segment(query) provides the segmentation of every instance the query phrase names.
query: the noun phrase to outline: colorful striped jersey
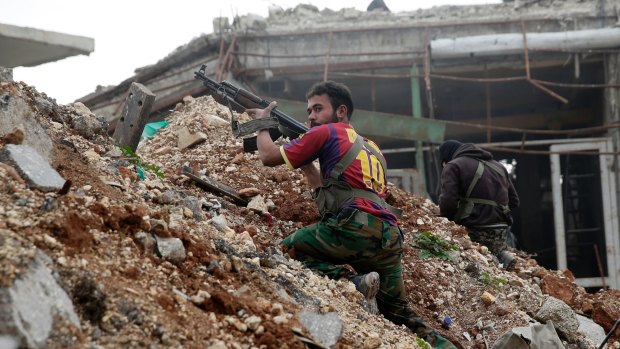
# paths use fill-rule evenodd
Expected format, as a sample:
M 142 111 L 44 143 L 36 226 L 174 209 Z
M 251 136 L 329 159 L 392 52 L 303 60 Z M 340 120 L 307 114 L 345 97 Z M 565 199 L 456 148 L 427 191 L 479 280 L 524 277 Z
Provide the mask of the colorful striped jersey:
M 317 159 L 319 160 L 322 179 L 328 179 L 334 167 L 353 145 L 358 135 L 350 124 L 338 122 L 323 125 L 311 128 L 307 133 L 280 147 L 280 151 L 287 165 L 292 169 L 298 168 L 310 163 Z M 364 146 L 355 159 L 343 172 L 338 179 L 346 182 L 353 187 L 373 191 L 384 199 L 386 192 L 386 182 L 385 173 L 380 161 L 375 155 Z M 391 225 L 397 225 L 397 218 L 388 210 L 368 199 L 355 198 L 351 203 L 342 208 L 352 207 L 373 215 L 387 222 Z M 382 154 L 374 142 L 365 139 L 368 145 L 374 148 L 378 154 Z

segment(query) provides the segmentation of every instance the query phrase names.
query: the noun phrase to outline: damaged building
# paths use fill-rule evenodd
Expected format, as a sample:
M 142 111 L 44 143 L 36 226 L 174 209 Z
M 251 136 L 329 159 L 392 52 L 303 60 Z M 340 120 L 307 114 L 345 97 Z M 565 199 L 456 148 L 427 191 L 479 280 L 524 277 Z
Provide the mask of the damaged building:
M 620 287 L 620 235 L 618 225 L 618 157 L 620 35 L 617 0 L 584 1 L 542 0 L 538 1 L 514 1 L 490 5 L 435 7 L 427 10 L 393 13 L 380 8 L 371 11 L 318 9 L 310 5 L 300 5 L 292 9 L 270 8 L 268 19 L 253 15 L 214 20 L 214 32 L 194 39 L 151 66 L 137 69 L 135 74 L 117 86 L 103 87 L 79 100 L 96 113 L 113 122 L 118 120 L 131 83 L 140 82 L 156 95 L 150 120 L 162 120 L 185 95 L 202 96 L 207 91 L 193 75 L 204 63 L 213 79 L 230 81 L 268 100 L 277 100 L 281 110 L 301 121 L 305 121 L 305 91 L 318 80 L 338 80 L 350 86 L 357 106 L 352 123 L 358 132 L 378 142 L 384 151 L 390 168 L 390 180 L 416 193 L 436 200 L 440 170 L 436 149 L 443 140 L 452 139 L 476 143 L 489 150 L 508 167 L 522 202 L 513 227 L 519 248 L 532 254 L 544 267 L 571 270 L 582 287 Z

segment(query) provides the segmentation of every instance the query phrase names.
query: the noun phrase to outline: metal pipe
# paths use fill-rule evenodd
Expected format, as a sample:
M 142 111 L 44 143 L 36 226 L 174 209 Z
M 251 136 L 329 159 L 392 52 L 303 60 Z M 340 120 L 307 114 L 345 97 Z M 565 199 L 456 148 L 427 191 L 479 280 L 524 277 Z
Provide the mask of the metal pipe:
M 527 33 L 525 27 L 525 21 L 521 18 L 520 24 L 523 37 L 524 55 L 524 61 L 525 65 L 526 77 L 529 81 L 531 78 L 529 62 L 529 55 L 527 41 Z
M 532 80 L 531 76 L 529 58 L 529 54 L 527 40 L 527 34 L 525 26 L 525 22 L 522 18 L 521 23 L 521 28 L 523 37 L 524 55 L 525 67 L 526 73 L 526 77 L 527 81 L 537 88 L 549 94 L 553 97 L 559 100 L 565 104 L 567 104 L 568 100 L 559 95 L 547 88 Z
M 618 318 L 615 322 L 610 331 L 604 339 L 598 348 L 599 349 L 603 349 L 605 345 L 620 323 L 620 318 Z
M 545 87 L 536 81 L 535 81 L 530 78 L 526 79 L 534 86 L 539 89 L 547 93 L 558 100 L 565 104 L 569 104 L 569 101 L 565 98 Z
M 605 277 L 605 276 L 601 259 L 597 244 L 594 244 L 593 246 L 595 254 L 595 256 L 601 279 L 603 289 L 604 288 L 606 288 Z
M 495 130 L 518 133 L 540 134 L 555 135 L 577 134 L 584 133 L 588 133 L 607 130 L 613 128 L 620 128 L 620 122 L 616 122 L 605 125 L 585 128 L 561 130 L 545 130 L 525 129 L 501 126 L 489 126 L 478 124 L 446 120 L 441 121 L 449 125 L 461 126 L 480 129 L 485 129 L 490 128 Z
M 491 118 L 492 120 L 490 89 L 489 83 L 485 83 L 485 102 L 486 114 L 487 136 L 487 142 L 491 142 L 492 134 L 492 130 L 490 127 L 492 123 Z M 488 73 L 487 66 L 485 63 L 484 67 L 485 75 L 485 79 L 488 75 Z
M 534 140 L 530 140 L 524 142 L 526 146 L 542 146 L 556 144 L 562 144 L 580 142 L 598 142 L 606 140 L 606 138 L 580 138 L 578 139 L 556 139 Z M 520 141 L 508 141 L 506 142 L 480 143 L 475 144 L 481 147 L 495 146 L 514 147 L 518 147 L 523 143 Z M 382 153 L 387 154 L 391 153 L 414 152 L 416 149 L 416 147 L 402 147 L 404 148 L 382 149 Z M 422 149 L 425 151 L 432 151 L 431 146 L 426 146 Z
M 425 53 L 422 51 L 413 51 L 371 52 L 365 52 L 347 52 L 331 53 L 331 56 L 340 56 L 344 57 L 349 56 L 368 56 L 391 55 L 401 55 L 414 54 L 421 55 Z M 255 53 L 239 51 L 234 51 L 235 54 L 239 56 L 265 57 L 278 58 L 320 58 L 326 56 L 323 54 L 309 54 L 287 55 L 279 55 L 267 54 Z

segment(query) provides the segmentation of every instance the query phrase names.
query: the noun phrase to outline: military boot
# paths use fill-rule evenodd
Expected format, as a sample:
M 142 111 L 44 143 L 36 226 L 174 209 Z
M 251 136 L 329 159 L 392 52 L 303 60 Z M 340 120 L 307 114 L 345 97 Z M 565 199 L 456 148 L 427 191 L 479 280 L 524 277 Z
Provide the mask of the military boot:
M 505 270 L 510 271 L 514 270 L 516 266 L 517 259 L 510 253 L 506 251 L 502 251 L 497 255 L 498 260 L 503 266 Z
M 352 280 L 357 290 L 364 295 L 365 298 L 368 305 L 368 311 L 373 314 L 379 314 L 376 296 L 380 287 L 380 275 L 376 272 L 371 272 L 369 273 L 355 276 Z

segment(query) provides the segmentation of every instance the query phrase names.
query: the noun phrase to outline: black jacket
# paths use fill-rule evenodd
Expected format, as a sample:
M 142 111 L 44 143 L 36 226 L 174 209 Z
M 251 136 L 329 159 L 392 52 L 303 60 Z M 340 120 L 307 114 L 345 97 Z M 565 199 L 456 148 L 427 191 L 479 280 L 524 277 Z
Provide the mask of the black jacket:
M 511 210 L 519 206 L 519 199 L 515 189 L 504 166 L 494 160 L 490 153 L 472 144 L 463 144 L 455 152 L 452 160 L 445 165 L 441 174 L 441 189 L 439 203 L 441 215 L 451 220 L 455 218 L 460 199 L 465 197 L 467 191 L 473 179 L 480 160 L 485 160 L 494 164 L 504 172 L 505 177 L 486 167 L 481 177 L 471 192 L 470 197 L 491 200 L 500 205 L 507 205 Z M 475 204 L 472 213 L 460 222 L 456 222 L 467 227 L 471 227 L 504 223 L 512 226 L 513 221 L 511 213 L 504 213 L 501 207 L 482 204 Z

